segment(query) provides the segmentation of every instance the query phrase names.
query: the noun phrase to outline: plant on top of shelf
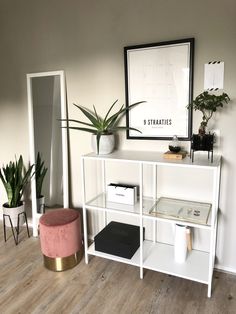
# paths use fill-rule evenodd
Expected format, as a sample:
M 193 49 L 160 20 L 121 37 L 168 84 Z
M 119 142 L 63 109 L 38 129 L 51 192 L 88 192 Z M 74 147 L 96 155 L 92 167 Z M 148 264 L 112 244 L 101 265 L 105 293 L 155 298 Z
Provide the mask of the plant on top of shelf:
M 94 105 L 92 111 L 80 105 L 74 104 L 85 116 L 89 121 L 89 123 L 78 120 L 72 119 L 64 119 L 64 121 L 75 122 L 73 123 L 85 125 L 87 127 L 73 126 L 68 125 L 70 129 L 80 130 L 87 132 L 92 133 L 92 144 L 93 148 L 97 154 L 101 153 L 102 154 L 109 154 L 114 148 L 114 133 L 120 130 L 134 130 L 141 133 L 138 129 L 130 127 L 123 126 L 119 126 L 120 120 L 125 114 L 128 111 L 139 104 L 144 103 L 144 101 L 137 102 L 126 107 L 122 105 L 119 110 L 112 114 L 111 113 L 112 109 L 118 101 L 117 99 L 110 107 L 106 114 L 104 118 L 99 115 L 98 114 L 96 109 Z M 103 147 L 100 146 L 103 139 Z
M 201 135 L 205 134 L 207 125 L 209 121 L 212 117 L 214 112 L 215 112 L 220 108 L 222 108 L 224 104 L 227 104 L 230 100 L 230 99 L 227 93 L 223 93 L 220 95 L 211 94 L 207 91 L 204 91 L 204 92 L 198 95 L 193 102 L 188 105 L 187 108 L 192 108 L 196 111 L 197 110 L 201 111 L 202 115 L 202 120 L 199 127 L 199 134 Z

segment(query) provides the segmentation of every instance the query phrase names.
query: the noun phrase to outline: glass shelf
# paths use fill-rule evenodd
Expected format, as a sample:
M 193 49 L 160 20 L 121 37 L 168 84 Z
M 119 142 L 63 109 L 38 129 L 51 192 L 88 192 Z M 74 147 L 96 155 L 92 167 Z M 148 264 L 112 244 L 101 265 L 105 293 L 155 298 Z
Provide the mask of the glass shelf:
M 135 215 L 139 215 L 140 213 L 140 204 L 139 200 L 134 204 L 136 205 L 129 205 L 118 203 L 113 202 L 109 202 L 108 203 L 107 198 L 105 193 L 102 193 L 97 196 L 85 204 L 87 208 L 95 209 L 99 210 L 100 209 L 110 211 L 118 212 L 122 214 L 122 213 L 126 213 Z M 143 213 L 147 213 L 148 214 L 153 206 L 155 205 L 156 201 L 156 200 L 150 197 L 144 197 L 143 200 Z
M 208 229 L 210 226 L 211 204 L 168 198 L 162 197 L 157 200 L 153 198 L 149 197 L 143 197 L 143 210 L 142 212 L 143 218 L 154 220 L 158 220 L 168 222 L 184 224 L 195 227 L 204 228 Z M 140 215 L 140 201 L 138 200 L 135 205 L 129 205 L 107 201 L 106 193 L 101 193 L 86 203 L 86 208 L 96 210 L 104 210 L 108 212 L 114 212 L 126 215 L 131 215 L 136 216 Z M 199 216 L 194 216 L 194 211 L 200 212 Z

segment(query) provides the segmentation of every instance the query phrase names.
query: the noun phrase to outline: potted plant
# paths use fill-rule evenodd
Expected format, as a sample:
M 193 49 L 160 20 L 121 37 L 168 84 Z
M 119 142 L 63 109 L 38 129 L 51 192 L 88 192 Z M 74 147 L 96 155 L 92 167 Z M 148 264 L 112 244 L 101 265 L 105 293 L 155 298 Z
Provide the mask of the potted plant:
M 118 100 L 116 100 L 111 106 L 106 114 L 104 118 L 98 115 L 95 106 L 93 106 L 93 112 L 79 105 L 74 104 L 86 117 L 89 121 L 89 123 L 78 120 L 71 119 L 67 119 L 66 121 L 84 125 L 87 127 L 73 126 L 69 125 L 69 128 L 72 129 L 79 130 L 87 132 L 92 133 L 92 145 L 93 151 L 97 154 L 108 154 L 112 152 L 115 146 L 115 142 L 114 133 L 120 130 L 133 130 L 137 131 L 141 133 L 140 131 L 134 128 L 122 126 L 118 126 L 121 118 L 128 111 L 135 106 L 145 101 L 138 102 L 131 105 L 127 106 L 122 105 L 119 110 L 112 114 L 110 113 Z
M 24 223 L 24 215 L 19 215 L 24 212 L 24 204 L 22 198 L 25 188 L 31 176 L 33 165 L 32 165 L 26 170 L 23 164 L 23 159 L 21 155 L 15 162 L 11 162 L 1 169 L 0 170 L 0 177 L 5 189 L 7 194 L 8 202 L 3 205 L 3 214 L 7 215 L 11 218 L 5 220 L 7 226 L 11 227 L 10 219 L 11 219 L 13 227 L 18 227 L 21 225 Z M 19 226 L 18 225 L 18 216 L 19 218 Z
M 43 194 L 42 196 L 42 187 L 44 179 L 48 169 L 44 166 L 44 161 L 42 161 L 40 153 L 38 151 L 35 167 L 35 171 L 36 189 L 37 207 L 37 212 L 40 213 L 44 213 L 45 211 L 45 198 Z
M 191 142 L 191 149 L 194 151 L 200 150 L 207 151 L 213 151 L 214 134 L 210 133 L 206 134 L 206 128 L 210 119 L 211 119 L 213 115 L 218 109 L 223 107 L 223 105 L 228 103 L 230 100 L 229 96 L 225 92 L 220 95 L 211 94 L 207 91 L 205 91 L 198 95 L 192 103 L 187 106 L 187 108 L 192 108 L 196 111 L 197 110 L 201 111 L 202 115 L 202 120 L 199 127 L 198 134 L 193 134 Z

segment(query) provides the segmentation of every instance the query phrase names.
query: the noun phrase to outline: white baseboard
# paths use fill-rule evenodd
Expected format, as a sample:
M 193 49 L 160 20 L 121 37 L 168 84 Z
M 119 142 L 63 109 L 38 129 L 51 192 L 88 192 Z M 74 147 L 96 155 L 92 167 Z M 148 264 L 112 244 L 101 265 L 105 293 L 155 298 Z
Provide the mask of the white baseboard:
M 229 267 L 217 264 L 215 265 L 215 269 L 221 271 L 229 273 L 236 275 L 236 269 Z

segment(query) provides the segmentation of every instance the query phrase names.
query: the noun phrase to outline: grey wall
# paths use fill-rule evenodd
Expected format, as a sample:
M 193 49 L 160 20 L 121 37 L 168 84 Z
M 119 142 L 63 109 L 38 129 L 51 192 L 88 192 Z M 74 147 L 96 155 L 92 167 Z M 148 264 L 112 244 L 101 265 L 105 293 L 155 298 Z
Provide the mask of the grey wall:
M 203 63 L 213 60 L 221 60 L 225 62 L 225 89 L 232 99 L 230 106 L 213 120 L 211 126 L 216 129 L 220 129 L 221 135 L 220 149 L 224 157 L 220 205 L 222 213 L 219 226 L 217 255 L 219 266 L 229 270 L 236 271 L 235 239 L 236 235 L 236 205 L 235 180 L 236 166 L 235 157 L 236 153 L 235 136 L 236 106 L 235 107 L 236 65 L 235 59 L 236 51 L 236 2 L 232 0 L 197 1 L 189 0 L 172 1 L 168 0 L 85 0 L 43 0 L 39 1 L 33 0 L 0 0 L 0 36 L 1 40 L 0 61 L 0 145 L 1 149 L 0 162 L 5 163 L 16 155 L 22 153 L 27 161 L 28 155 L 28 131 L 26 89 L 25 73 L 63 69 L 66 72 L 70 117 L 78 117 L 77 112 L 72 103 L 77 102 L 86 106 L 96 105 L 102 114 L 114 100 L 119 98 L 120 103 L 124 103 L 124 82 L 123 47 L 127 45 L 146 43 L 191 37 L 195 37 L 194 92 L 195 96 L 203 90 Z M 73 206 L 81 205 L 79 159 L 80 155 L 90 151 L 90 136 L 86 134 L 71 132 L 71 164 L 73 171 L 71 180 Z M 165 150 L 167 143 L 158 141 L 127 141 L 123 133 L 118 144 L 121 149 Z M 196 130 L 201 116 L 194 113 L 194 130 Z M 5 196 L 1 193 L 1 203 Z

